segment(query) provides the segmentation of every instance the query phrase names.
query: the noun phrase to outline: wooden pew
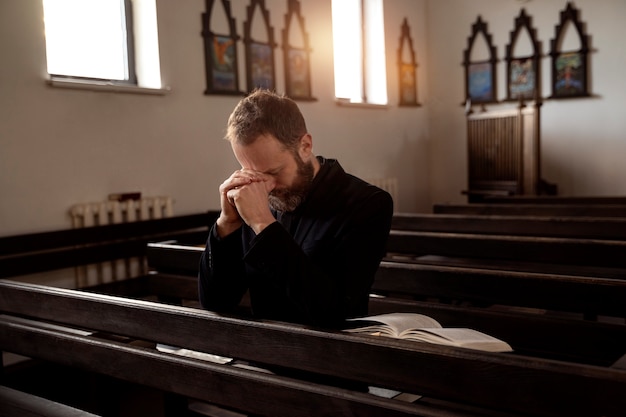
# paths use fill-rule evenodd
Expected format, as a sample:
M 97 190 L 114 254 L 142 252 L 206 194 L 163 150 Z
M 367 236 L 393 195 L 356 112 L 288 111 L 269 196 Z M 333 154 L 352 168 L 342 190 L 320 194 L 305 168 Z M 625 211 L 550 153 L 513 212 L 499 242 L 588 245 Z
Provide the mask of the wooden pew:
M 388 259 L 414 260 L 419 263 L 428 263 L 494 269 L 504 269 L 524 271 L 593 276 L 609 278 L 623 278 L 626 265 L 626 241 L 590 239 L 477 234 L 467 233 L 448 233 L 401 231 L 391 230 L 388 243 Z
M 623 302 L 626 291 L 626 281 L 573 276 L 558 276 L 545 274 L 449 267 L 393 262 L 382 262 L 372 288 L 375 295 L 370 300 L 370 313 L 401 311 L 421 312 L 433 317 L 448 327 L 474 327 L 508 341 L 513 341 L 516 350 L 534 354 L 599 364 L 612 364 L 626 349 L 626 327 L 582 321 L 583 313 L 603 314 L 626 317 L 626 307 Z M 155 243 L 149 245 L 147 258 L 153 274 L 145 278 L 142 289 L 137 285 L 133 294 L 126 291 L 125 295 L 140 297 L 154 294 L 168 301 L 197 300 L 197 267 L 202 248 Z M 562 315 L 511 314 L 503 309 L 464 308 L 423 301 L 435 297 L 459 301 L 504 306 L 516 306 L 546 309 L 568 313 L 565 320 Z M 113 293 L 119 289 L 97 289 Z
M 429 416 L 460 415 L 462 411 L 452 409 L 445 412 L 431 405 L 443 400 L 447 405 L 462 404 L 496 412 L 543 416 L 570 415 L 620 415 L 626 405 L 626 371 L 598 366 L 576 364 L 515 354 L 490 353 L 443 346 L 325 331 L 287 324 L 250 321 L 227 317 L 200 310 L 76 291 L 9 282 L 0 282 L 0 312 L 39 320 L 52 320 L 59 324 L 172 345 L 247 360 L 266 366 L 275 366 L 352 380 L 424 395 L 435 400 L 429 404 L 405 404 L 339 388 L 331 388 L 275 375 L 269 375 L 177 357 L 113 341 L 53 332 L 7 317 L 0 319 L 0 347 L 27 355 L 78 366 L 170 390 L 179 394 L 261 414 L 271 411 L 273 416 L 314 415 L 425 415 Z
M 207 237 L 209 228 L 217 218 L 218 212 L 203 213 L 166 218 L 93 227 L 0 237 L 0 278 L 22 275 L 112 260 L 145 255 L 146 243 L 171 239 L 192 242 L 203 242 Z
M 615 204 L 626 205 L 626 196 L 572 196 L 534 195 L 510 195 L 506 196 L 498 195 L 485 195 L 483 198 L 484 203 L 492 204 L 496 203 L 515 204 L 566 204 L 568 205 L 575 204 L 594 205 L 592 204 L 604 205 Z
M 626 265 L 626 241 L 591 239 L 478 234 L 474 233 L 447 233 L 392 230 L 387 244 L 388 252 L 387 260 L 406 260 L 410 258 L 412 262 L 428 264 L 447 264 L 453 266 L 484 267 L 490 269 L 507 269 L 523 271 L 593 276 L 609 278 L 623 278 L 623 269 Z M 188 262 L 182 253 L 162 263 L 172 269 L 180 259 L 183 270 Z M 150 248 L 147 249 L 148 264 L 158 262 L 155 258 L 150 259 Z M 168 253 L 161 253 L 157 256 L 168 256 Z M 186 250 L 184 245 L 181 250 Z M 198 250 L 203 250 L 199 245 Z
M 508 341 L 517 351 L 528 355 L 605 366 L 612 365 L 626 350 L 626 329 L 624 325 L 586 321 L 579 318 L 566 318 L 556 315 L 545 315 L 534 313 L 521 313 L 504 309 L 481 308 L 452 305 L 435 302 L 413 300 L 410 289 L 406 290 L 393 287 L 393 293 L 382 297 L 376 294 L 382 292 L 378 287 L 389 289 L 394 284 L 378 279 L 373 288 L 374 294 L 370 299 L 369 306 L 370 314 L 378 314 L 394 312 L 412 312 L 425 314 L 434 318 L 447 327 L 471 327 Z M 141 283 L 135 283 L 132 291 L 124 291 L 123 296 L 138 298 L 154 296 L 167 302 L 197 307 L 197 280 L 192 276 L 188 276 L 157 273 L 141 278 Z M 117 293 L 109 284 L 89 291 L 99 291 L 110 294 Z
M 0 346 L 31 356 L 73 367 L 77 366 L 93 372 L 152 387 L 165 391 L 260 415 L 287 416 L 300 415 L 313 417 L 317 411 L 327 415 L 399 416 L 438 415 L 423 407 L 375 397 L 368 394 L 314 384 L 288 378 L 181 357 L 118 341 L 86 336 L 77 336 L 40 327 L 36 321 L 26 323 L 22 320 L 17 321 L 3 316 L 0 320 Z M 469 415 L 451 412 L 451 416 L 463 417 Z M 183 415 L 184 411 L 180 410 L 176 415 Z M 22 340 L 28 340 L 33 343 L 26 343 Z M 33 344 L 40 346 L 38 350 Z
M 206 233 L 206 232 L 205 231 L 205 233 Z
M 621 280 L 582 276 L 524 272 L 492 269 L 469 268 L 394 261 L 383 261 L 378 269 L 373 287 L 375 293 L 383 295 L 404 294 L 416 297 L 446 298 L 477 303 L 509 305 L 581 313 L 593 311 L 599 314 L 626 318 L 626 280 Z M 198 272 L 199 261 L 203 248 L 190 246 L 162 243 L 150 243 L 147 250 L 148 265 L 153 272 L 157 272 L 161 275 L 180 275 L 195 278 Z M 197 290 L 195 280 L 188 292 L 183 294 L 181 298 L 197 298 Z M 176 291 L 176 288 L 167 289 L 165 280 L 159 286 L 162 295 Z M 171 287 L 187 287 L 179 282 Z
M 469 268 L 384 261 L 378 269 L 372 291 L 383 295 L 406 294 L 416 297 L 427 298 L 439 298 L 470 302 L 475 305 L 490 305 L 495 304 L 534 308 L 583 314 L 591 311 L 597 314 L 625 318 L 626 314 L 626 281 L 622 280 L 592 277 L 549 274 L 489 269 Z
M 476 214 L 441 214 L 419 213 L 395 213 L 392 219 L 392 230 L 399 230 L 433 232 L 513 235 L 522 236 L 577 238 L 617 240 L 626 240 L 626 218 L 588 217 L 521 216 L 486 215 Z
M 433 213 L 438 214 L 469 214 L 492 215 L 509 215 L 522 216 L 526 215 L 539 216 L 557 216 L 561 217 L 566 216 L 603 217 L 626 217 L 626 204 L 504 204 L 496 203 L 492 204 L 478 203 L 472 203 L 470 204 L 435 204 L 433 207 Z
M 0 238 L 0 278 L 20 275 L 134 256 L 141 256 L 145 254 L 146 243 L 167 239 L 203 244 L 209 228 L 220 213 L 212 211 L 206 213 L 162 219 L 87 228 L 4 237 Z M 416 228 L 451 231 L 458 227 L 458 231 L 496 233 L 500 223 L 503 228 L 514 229 L 512 233 L 521 233 L 524 229 L 535 235 L 540 230 L 552 230 L 551 234 L 555 236 L 565 236 L 575 229 L 582 235 L 607 239 L 620 238 L 624 232 L 624 219 L 589 220 L 560 220 L 553 226 L 547 226 L 546 221 L 541 221 L 534 227 L 529 226 L 529 220 L 517 219 L 506 220 L 501 218 L 491 220 L 481 219 L 469 219 L 468 222 L 448 216 L 442 218 L 435 216 L 429 218 L 423 217 L 415 224 L 415 216 L 409 221 L 409 215 L 397 214 L 394 218 L 394 228 Z M 437 251 L 442 238 L 449 237 L 432 235 L 419 238 L 422 243 L 430 242 Z M 393 235 L 390 240 L 392 247 L 399 239 L 401 246 L 408 242 L 405 237 Z M 495 242 L 501 252 L 504 246 L 518 245 L 513 241 L 502 246 Z M 563 248 L 567 248 L 568 243 L 558 242 L 547 242 L 551 244 L 556 243 Z M 494 246 L 486 241 L 475 247 L 487 244 L 488 248 Z M 592 251 L 587 257 L 599 259 Z M 455 247 L 460 248 L 461 243 L 456 239 Z M 519 252 L 515 255 L 518 259 L 525 252 Z M 555 250 L 543 254 L 544 259 Z M 580 246 L 570 242 L 569 247 Z M 602 254 L 603 259 L 612 255 Z M 414 245 L 415 251 L 421 250 Z M 582 260 L 587 258 L 574 256 Z M 599 244 L 594 244 L 598 251 Z M 445 245 L 449 249 L 453 246 Z

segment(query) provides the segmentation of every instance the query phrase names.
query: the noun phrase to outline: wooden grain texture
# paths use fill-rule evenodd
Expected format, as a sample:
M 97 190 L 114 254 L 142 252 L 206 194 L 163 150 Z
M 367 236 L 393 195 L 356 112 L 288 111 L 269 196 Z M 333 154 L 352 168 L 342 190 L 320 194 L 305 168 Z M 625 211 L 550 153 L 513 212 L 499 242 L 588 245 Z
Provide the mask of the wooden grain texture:
M 382 386 L 487 408 L 531 415 L 619 415 L 626 405 L 626 398 L 622 394 L 626 388 L 626 371 L 512 354 L 498 354 L 396 340 L 343 334 L 284 324 L 249 321 L 216 315 L 205 311 L 68 290 L 7 282 L 0 282 L 0 310 L 8 314 L 15 314 L 122 335 L 248 360 L 270 366 L 274 365 L 369 383 L 373 381 Z M 52 340 L 40 340 L 5 324 L 0 333 L 0 342 L 3 349 L 13 349 L 31 355 L 53 358 L 66 356 L 71 361 L 79 361 L 78 352 L 96 363 L 91 353 L 82 353 L 85 348 L 56 349 L 53 340 L 59 340 L 56 334 Z M 142 362 L 138 369 L 146 369 L 135 381 L 150 383 L 159 374 L 174 377 L 179 370 L 160 368 L 161 360 Z M 116 351 L 102 361 L 107 372 L 122 372 L 132 361 Z M 193 381 L 194 389 L 198 375 L 184 372 L 188 382 Z M 183 393 L 194 397 L 196 391 Z M 96 348 L 104 342 L 97 341 Z
M 438 214 L 469 214 L 492 215 L 510 215 L 521 216 L 525 215 L 538 216 L 572 216 L 595 217 L 613 217 L 622 218 L 626 217 L 626 204 L 495 204 L 474 203 L 470 204 L 435 204 L 433 207 L 433 213 Z
M 523 236 L 574 238 L 620 240 L 626 240 L 626 218 L 594 217 L 520 216 L 465 214 L 399 213 L 395 213 L 392 219 L 392 230 L 399 230 L 433 232 L 465 233 L 484 234 L 499 234 Z

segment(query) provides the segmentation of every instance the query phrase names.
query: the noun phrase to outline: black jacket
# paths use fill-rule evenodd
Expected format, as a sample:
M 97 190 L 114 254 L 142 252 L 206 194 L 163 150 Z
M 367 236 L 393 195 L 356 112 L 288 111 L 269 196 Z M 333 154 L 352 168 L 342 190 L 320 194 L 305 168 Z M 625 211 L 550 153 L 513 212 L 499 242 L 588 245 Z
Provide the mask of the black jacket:
M 337 161 L 318 157 L 323 164 L 314 179 L 310 192 L 302 203 L 294 212 L 274 213 L 277 220 L 257 236 L 247 225 L 223 239 L 218 238 L 214 225 L 199 265 L 199 297 L 204 308 L 219 312 L 228 312 L 234 310 L 248 289 L 254 317 L 259 318 L 336 327 L 346 318 L 366 315 L 370 288 L 376 271 L 385 252 L 393 211 L 393 201 L 388 193 L 345 172 Z

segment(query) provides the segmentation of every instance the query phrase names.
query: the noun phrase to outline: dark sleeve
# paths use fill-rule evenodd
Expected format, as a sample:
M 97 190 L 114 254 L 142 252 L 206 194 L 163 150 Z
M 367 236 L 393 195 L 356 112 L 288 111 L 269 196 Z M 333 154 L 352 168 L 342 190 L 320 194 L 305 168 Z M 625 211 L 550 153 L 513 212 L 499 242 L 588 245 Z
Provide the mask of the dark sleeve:
M 315 239 L 307 241 L 300 247 L 280 224 L 274 223 L 256 237 L 251 248 L 245 255 L 246 262 L 262 270 L 275 291 L 281 291 L 306 323 L 325 326 L 339 327 L 346 318 L 366 315 L 370 289 L 380 262 L 385 254 L 393 210 L 393 201 L 387 192 L 379 190 L 360 202 L 351 210 L 339 214 L 331 233 L 317 233 Z
M 214 224 L 208 238 L 205 250 L 202 254 L 199 265 L 198 288 L 200 302 L 204 309 L 220 312 L 226 312 L 232 310 L 238 305 L 247 289 L 247 281 L 243 259 L 241 228 L 221 240 L 218 236 Z

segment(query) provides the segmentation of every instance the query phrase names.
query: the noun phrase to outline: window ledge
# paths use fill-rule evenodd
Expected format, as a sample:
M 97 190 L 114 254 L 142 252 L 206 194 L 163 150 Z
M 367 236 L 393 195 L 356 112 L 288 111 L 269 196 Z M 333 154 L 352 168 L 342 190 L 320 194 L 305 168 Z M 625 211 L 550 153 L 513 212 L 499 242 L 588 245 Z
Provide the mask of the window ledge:
M 335 98 L 335 103 L 340 106 L 345 107 L 363 108 L 382 109 L 388 109 L 390 105 L 386 104 L 379 104 L 360 102 L 351 102 L 349 99 Z
M 113 82 L 107 81 L 85 80 L 69 79 L 52 77 L 46 81 L 52 87 L 88 90 L 95 91 L 99 91 L 136 94 L 161 95 L 167 95 L 170 91 L 170 87 L 160 88 L 150 88 L 131 85 L 118 84 Z

